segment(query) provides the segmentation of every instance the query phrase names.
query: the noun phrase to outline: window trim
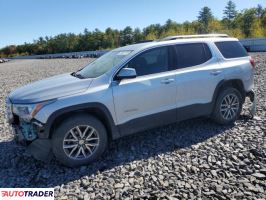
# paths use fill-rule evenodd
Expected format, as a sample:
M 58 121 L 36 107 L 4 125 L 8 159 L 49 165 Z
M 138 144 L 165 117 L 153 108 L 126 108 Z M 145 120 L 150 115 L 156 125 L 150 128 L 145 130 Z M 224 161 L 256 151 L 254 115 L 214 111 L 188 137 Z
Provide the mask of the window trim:
M 175 44 L 163 44 L 165 45 L 154 46 L 147 48 L 144 49 L 140 51 L 131 57 L 122 64 L 121 65 L 113 74 L 112 78 L 110 79 L 113 81 L 117 81 L 116 78 L 115 78 L 122 68 L 126 67 L 127 64 L 132 60 L 138 56 L 148 51 L 158 48 L 166 47 L 170 48 L 168 47 L 173 47 L 175 49 L 174 45 L 177 45 Z M 175 70 L 178 68 L 174 67 L 174 69 L 172 66 L 172 69 L 167 71 L 156 73 L 150 74 L 139 76 L 138 76 L 135 78 L 142 77 L 153 75 L 164 73 L 170 72 Z M 168 58 L 169 56 L 169 51 L 168 53 Z M 169 67 L 168 65 L 168 69 L 170 69 Z
M 188 68 L 196 67 L 206 64 L 211 61 L 214 57 L 213 51 L 212 50 L 208 44 L 209 43 L 203 42 L 192 42 L 190 43 L 179 43 L 174 45 L 175 50 L 176 52 L 177 58 L 176 63 L 177 61 L 176 66 L 176 70 L 180 70 Z M 176 46 L 181 45 L 187 45 L 189 44 L 201 44 L 204 50 L 205 58 L 207 58 L 206 54 L 206 50 L 205 45 L 208 47 L 211 54 L 211 57 L 207 60 L 204 62 L 200 64 L 184 67 L 180 67 L 179 64 L 179 54 L 177 49 Z

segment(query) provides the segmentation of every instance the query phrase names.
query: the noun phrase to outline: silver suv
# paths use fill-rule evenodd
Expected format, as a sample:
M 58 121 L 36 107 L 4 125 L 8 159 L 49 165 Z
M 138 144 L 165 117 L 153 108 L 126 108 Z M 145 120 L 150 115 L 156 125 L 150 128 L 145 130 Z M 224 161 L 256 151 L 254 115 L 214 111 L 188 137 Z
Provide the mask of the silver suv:
M 46 159 L 50 155 L 55 155 L 58 160 L 67 166 L 77 166 L 84 165 L 97 159 L 106 149 L 109 141 L 137 132 L 163 125 L 201 116 L 208 116 L 221 125 L 232 123 L 239 117 L 245 98 L 249 97 L 252 102 L 254 101 L 253 84 L 254 61 L 247 53 L 237 39 L 221 34 L 207 35 L 175 36 L 155 41 L 131 45 L 112 50 L 89 64 L 82 69 L 76 72 L 59 75 L 24 86 L 15 90 L 7 97 L 6 106 L 7 118 L 18 141 L 24 141 L 35 158 Z

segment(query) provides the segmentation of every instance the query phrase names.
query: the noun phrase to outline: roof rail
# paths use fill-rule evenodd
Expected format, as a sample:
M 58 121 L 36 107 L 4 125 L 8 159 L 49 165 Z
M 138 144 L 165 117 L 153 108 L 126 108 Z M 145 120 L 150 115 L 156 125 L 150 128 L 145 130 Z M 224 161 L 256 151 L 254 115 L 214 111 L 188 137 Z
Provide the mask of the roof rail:
M 199 38 L 209 38 L 218 37 L 223 38 L 230 37 L 226 34 L 201 34 L 197 35 L 183 35 L 171 36 L 161 39 L 160 41 L 174 40 L 179 39 L 184 39 Z
M 142 40 L 137 42 L 134 44 L 144 43 L 151 42 L 155 40 Z

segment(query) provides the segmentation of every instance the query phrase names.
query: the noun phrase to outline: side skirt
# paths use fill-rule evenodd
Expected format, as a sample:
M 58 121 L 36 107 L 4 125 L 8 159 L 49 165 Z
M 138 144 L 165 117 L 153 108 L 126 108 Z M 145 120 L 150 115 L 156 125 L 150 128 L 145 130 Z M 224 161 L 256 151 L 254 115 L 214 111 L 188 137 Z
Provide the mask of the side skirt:
M 212 103 L 208 103 L 206 104 L 194 104 L 192 105 L 179 108 L 158 113 L 146 116 L 131 120 L 123 124 L 118 125 L 121 137 L 142 131 L 169 124 L 175 123 L 181 121 L 197 117 L 204 116 L 209 116 L 212 112 Z

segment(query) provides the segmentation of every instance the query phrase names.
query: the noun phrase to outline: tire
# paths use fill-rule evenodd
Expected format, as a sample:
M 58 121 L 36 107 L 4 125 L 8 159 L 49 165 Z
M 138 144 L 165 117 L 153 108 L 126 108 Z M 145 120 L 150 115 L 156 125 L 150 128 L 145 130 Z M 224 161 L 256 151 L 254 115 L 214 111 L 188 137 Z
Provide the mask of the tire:
M 226 125 L 234 123 L 238 118 L 239 117 L 242 110 L 243 100 L 241 94 L 237 89 L 230 87 L 231 88 L 226 88 L 221 91 L 216 101 L 213 113 L 213 120 L 218 123 L 222 125 Z M 230 100 L 232 101 L 230 106 Z M 237 107 L 237 103 L 238 101 L 238 105 Z M 227 105 L 228 103 L 228 106 L 224 106 Z M 233 99 L 235 98 L 236 100 Z
M 90 115 L 84 114 L 80 114 L 73 117 L 65 119 L 56 129 L 52 137 L 52 146 L 53 152 L 58 161 L 67 166 L 72 167 L 76 167 L 89 164 L 99 158 L 103 154 L 107 147 L 108 142 L 108 138 L 106 130 L 104 125 L 96 118 Z

